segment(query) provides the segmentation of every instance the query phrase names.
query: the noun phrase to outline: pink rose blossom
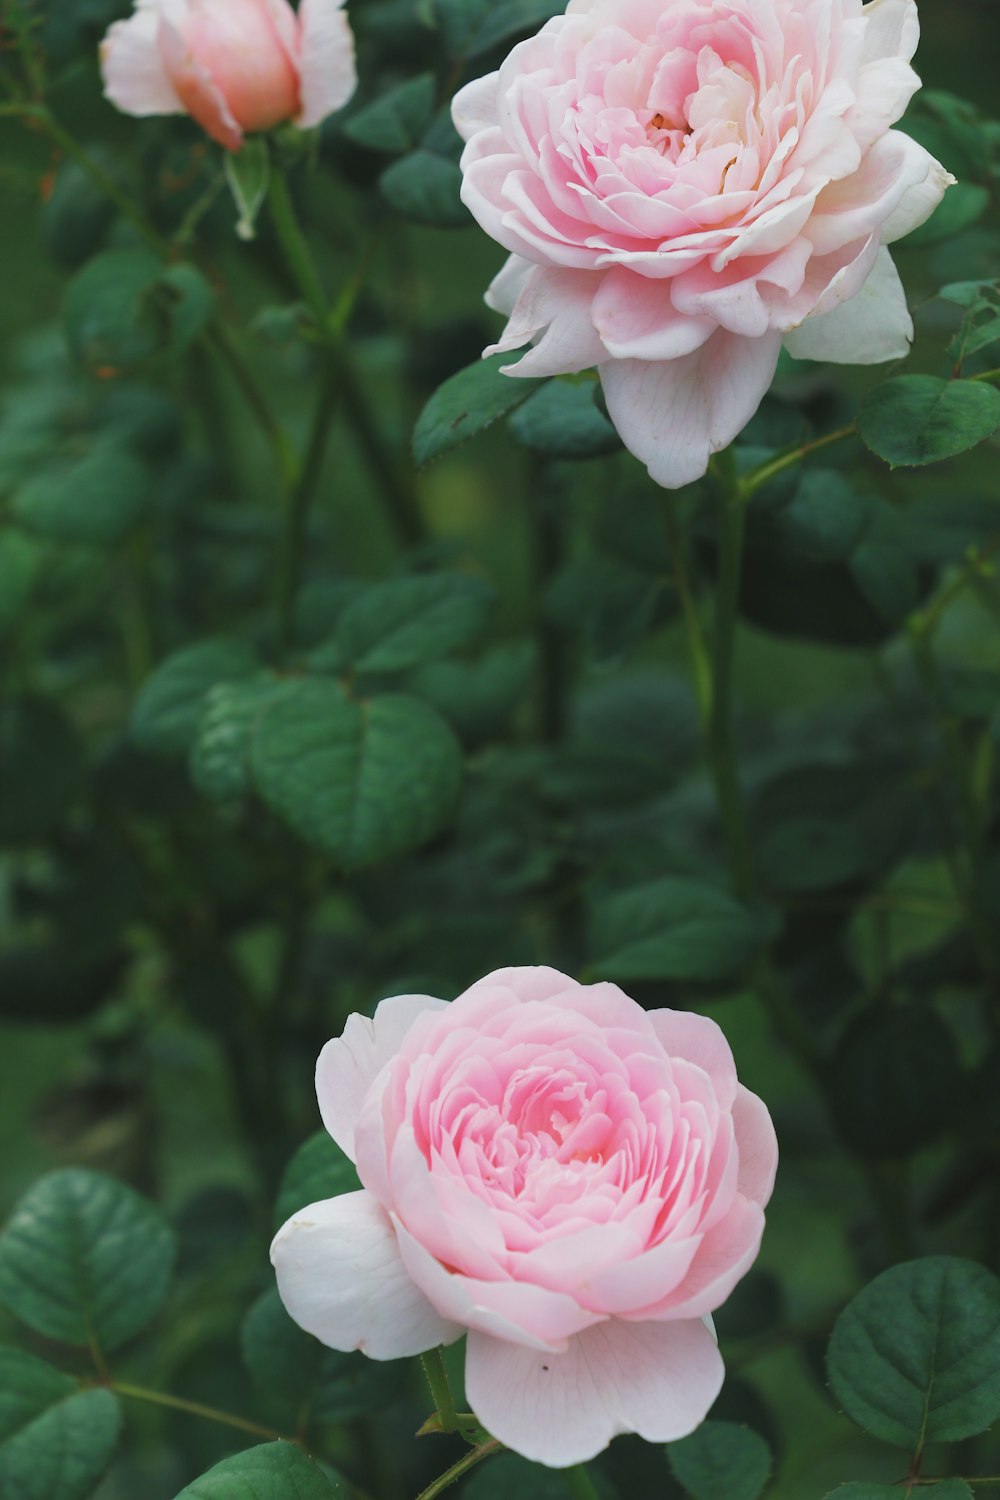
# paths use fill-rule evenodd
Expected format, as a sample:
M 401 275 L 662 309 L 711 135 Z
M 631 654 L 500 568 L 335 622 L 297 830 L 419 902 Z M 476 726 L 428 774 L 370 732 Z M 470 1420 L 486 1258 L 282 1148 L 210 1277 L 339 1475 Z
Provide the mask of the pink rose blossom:
M 245 132 L 264 131 L 290 120 L 304 129 L 315 126 L 349 100 L 356 85 L 353 36 L 340 0 L 302 0 L 297 13 L 286 0 L 137 0 L 134 15 L 111 26 L 100 50 L 106 95 L 121 111 L 138 116 L 187 113 L 214 139 L 230 151 L 240 150 Z
M 662 486 L 677 487 L 704 474 L 710 455 L 728 445 L 753 414 L 772 380 L 782 343 L 795 357 L 865 364 L 905 356 L 913 332 L 904 294 L 886 245 L 927 220 L 952 179 L 921 145 L 892 129 L 920 82 L 910 65 L 919 31 L 915 0 L 570 0 L 566 14 L 549 21 L 537 36 L 515 47 L 498 71 L 467 85 L 453 100 L 454 123 L 465 140 L 463 200 L 485 230 L 512 254 L 486 299 L 510 319 L 496 351 L 535 345 L 508 374 L 546 376 L 598 367 L 612 419 L 626 444 Z
M 424 996 L 400 996 L 381 1002 L 373 1020 L 354 1015 L 318 1059 L 317 1090 L 324 1126 L 357 1166 L 364 1190 L 313 1204 L 286 1222 L 271 1247 L 281 1297 L 294 1320 L 329 1346 L 385 1359 L 411 1355 L 468 1334 L 465 1387 L 482 1423 L 507 1446 L 534 1460 L 560 1468 L 587 1460 L 623 1431 L 664 1443 L 688 1434 L 703 1420 L 720 1389 L 724 1371 L 708 1315 L 722 1303 L 757 1255 L 778 1157 L 773 1127 L 763 1102 L 738 1083 L 732 1054 L 717 1024 L 699 1015 L 662 1009 L 647 1013 L 613 984 L 581 985 L 550 968 L 514 968 L 490 974 L 450 1004 Z

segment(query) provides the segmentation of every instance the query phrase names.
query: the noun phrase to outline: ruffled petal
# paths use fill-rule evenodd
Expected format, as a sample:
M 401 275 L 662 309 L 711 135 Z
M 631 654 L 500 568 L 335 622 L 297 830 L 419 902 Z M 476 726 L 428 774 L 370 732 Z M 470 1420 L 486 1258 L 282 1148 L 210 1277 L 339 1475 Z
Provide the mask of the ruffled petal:
M 224 95 L 207 70 L 196 59 L 177 28 L 165 19 L 159 27 L 158 40 L 164 66 L 184 110 L 215 140 L 227 150 L 237 152 L 242 148 L 244 135 Z
M 323 1123 L 332 1137 L 351 1159 L 355 1159 L 354 1132 L 365 1097 L 378 1074 L 396 1054 L 414 1021 L 424 1013 L 447 1008 L 447 1002 L 424 995 L 403 995 L 387 998 L 380 1002 L 372 1019 L 358 1014 L 351 1014 L 340 1037 L 327 1042 L 320 1055 L 316 1071 L 316 1091 Z
M 440 1316 L 406 1273 L 388 1217 L 366 1192 L 356 1192 L 310 1205 L 292 1217 L 277 1234 L 270 1249 L 280 1296 L 290 1316 L 304 1329 L 329 1347 L 343 1351 L 360 1350 L 373 1359 L 384 1360 L 410 1356 L 456 1340 L 463 1330 Z
M 659 1303 L 637 1313 L 636 1317 L 663 1319 L 681 1319 L 700 1318 L 720 1307 L 750 1267 L 758 1254 L 764 1226 L 763 1208 L 739 1195 L 725 1219 L 705 1234 L 689 1274 L 680 1285 Z
M 691 1012 L 662 1008 L 649 1012 L 649 1019 L 658 1038 L 669 1056 L 683 1058 L 703 1069 L 711 1079 L 720 1105 L 724 1110 L 731 1107 L 738 1091 L 736 1067 L 730 1046 L 718 1024 L 706 1016 Z
M 806 232 L 821 256 L 878 231 L 884 243 L 908 230 L 884 232 L 884 227 L 915 188 L 925 190 L 918 201 L 922 205 L 930 198 L 924 217 L 928 217 L 947 186 L 947 174 L 930 154 L 912 138 L 899 131 L 890 131 L 878 139 L 866 153 L 857 172 L 827 187 L 817 200 L 816 210 Z M 918 218 L 908 224 L 909 229 L 924 219 Z
M 451 109 L 454 125 L 462 139 L 467 141 L 478 131 L 496 127 L 498 123 L 498 102 L 499 72 L 494 72 L 467 83 L 453 98 Z
M 592 273 L 554 269 L 535 268 L 525 281 L 507 326 L 498 342 L 485 351 L 486 355 L 521 348 L 527 341 L 538 341 L 516 364 L 505 368 L 504 373 L 525 377 L 538 377 L 577 372 L 594 367 L 605 355 L 604 347 L 592 321 L 591 308 L 600 278 Z
M 301 36 L 300 49 L 300 92 L 302 108 L 296 123 L 303 129 L 311 129 L 346 104 L 356 90 L 357 82 L 354 36 L 341 0 L 301 0 L 298 14 Z
M 851 364 L 874 364 L 907 356 L 913 336 L 913 325 L 900 280 L 888 250 L 879 249 L 873 270 L 857 293 L 831 310 L 809 317 L 785 337 L 785 347 L 794 358 Z
M 593 302 L 592 321 L 606 352 L 614 357 L 658 361 L 682 357 L 700 347 L 716 329 L 718 323 L 710 317 L 695 317 L 680 313 L 673 307 L 670 283 L 645 277 L 624 268 L 614 268 L 604 274 Z
M 159 32 L 162 18 L 160 10 L 156 5 L 143 5 L 130 18 L 112 24 L 101 46 L 100 53 L 105 95 L 119 110 L 138 117 L 183 113 L 184 106 L 169 76 L 159 42 Z
M 471 1405 L 487 1429 L 509 1448 L 536 1462 L 559 1468 L 585 1462 L 601 1452 L 615 1435 L 633 1431 L 652 1443 L 672 1442 L 690 1433 L 704 1420 L 722 1385 L 724 1367 L 713 1337 L 701 1321 L 627 1324 L 614 1320 L 577 1335 L 562 1354 L 554 1354 L 518 1347 L 473 1331 L 469 1336 L 466 1363 L 466 1387 Z
M 720 328 L 700 349 L 682 358 L 660 363 L 619 359 L 599 366 L 610 418 L 630 451 L 645 463 L 653 480 L 667 488 L 678 488 L 705 475 L 710 456 L 728 446 L 752 417 L 773 379 L 781 344 L 781 334 L 769 333 L 757 338 L 743 338 Z

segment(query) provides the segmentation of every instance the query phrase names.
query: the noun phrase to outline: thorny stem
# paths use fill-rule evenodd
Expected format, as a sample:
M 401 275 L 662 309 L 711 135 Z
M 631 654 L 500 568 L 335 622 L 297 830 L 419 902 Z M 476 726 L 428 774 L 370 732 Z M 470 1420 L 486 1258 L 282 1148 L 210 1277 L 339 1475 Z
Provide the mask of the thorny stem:
M 474 1466 L 502 1449 L 502 1444 L 494 1438 L 472 1450 L 420 1493 L 416 1500 L 432 1500 L 453 1484 Z
M 460 1424 L 451 1392 L 446 1369 L 440 1348 L 434 1348 L 421 1355 L 421 1363 L 443 1430 L 449 1432 L 458 1430 Z

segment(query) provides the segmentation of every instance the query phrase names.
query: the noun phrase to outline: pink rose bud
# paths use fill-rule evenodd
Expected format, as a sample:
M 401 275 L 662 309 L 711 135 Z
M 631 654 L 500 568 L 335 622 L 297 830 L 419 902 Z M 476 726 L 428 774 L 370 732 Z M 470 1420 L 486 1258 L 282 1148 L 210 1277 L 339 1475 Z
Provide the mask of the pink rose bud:
M 920 83 L 910 64 L 920 32 L 913 0 L 644 0 L 570 0 L 567 11 L 513 50 L 498 71 L 465 86 L 453 101 L 454 122 L 465 141 L 463 199 L 486 232 L 513 254 L 486 297 L 509 321 L 496 350 L 535 345 L 508 373 L 541 377 L 598 367 L 610 415 L 624 441 L 661 485 L 675 488 L 704 475 L 711 454 L 727 446 L 750 419 L 772 380 L 782 344 L 796 357 L 866 365 L 906 355 L 913 328 L 898 275 L 885 246 L 927 220 L 952 179 L 918 142 L 893 129 Z
M 372 1020 L 356 1015 L 319 1056 L 316 1090 L 325 1127 L 357 1166 L 363 1190 L 313 1204 L 294 1215 L 277 1234 L 271 1251 L 281 1297 L 294 1320 L 330 1347 L 390 1360 L 453 1342 L 467 1332 L 466 1390 L 479 1419 L 502 1443 L 533 1460 L 559 1468 L 588 1460 L 620 1432 L 636 1432 L 654 1443 L 677 1440 L 702 1423 L 722 1384 L 723 1366 L 709 1317 L 754 1262 L 777 1165 L 777 1143 L 768 1110 L 738 1082 L 730 1047 L 713 1020 L 662 1008 L 648 1013 L 613 984 L 582 985 L 550 968 L 498 970 L 449 1004 L 422 995 L 384 999 Z
M 353 35 L 340 0 L 303 0 L 297 13 L 286 0 L 136 0 L 135 14 L 111 27 L 100 49 L 106 96 L 122 111 L 138 116 L 186 113 L 227 150 L 239 151 L 246 132 L 266 131 L 288 120 L 307 130 L 347 103 L 356 85 Z

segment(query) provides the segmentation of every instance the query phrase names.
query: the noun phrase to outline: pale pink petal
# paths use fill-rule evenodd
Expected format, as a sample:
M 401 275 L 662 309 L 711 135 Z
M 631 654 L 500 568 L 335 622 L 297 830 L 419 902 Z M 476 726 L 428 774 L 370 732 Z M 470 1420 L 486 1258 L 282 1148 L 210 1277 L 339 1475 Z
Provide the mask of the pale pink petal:
M 466 1364 L 466 1387 L 470 1403 L 487 1429 L 509 1448 L 536 1462 L 558 1468 L 585 1462 L 603 1450 L 615 1435 L 633 1431 L 652 1443 L 672 1442 L 690 1433 L 704 1420 L 722 1385 L 724 1367 L 712 1335 L 701 1321 L 631 1324 L 611 1320 L 576 1336 L 561 1355 L 517 1347 L 476 1332 L 469 1335 Z
M 923 180 L 908 188 L 895 208 L 880 227 L 880 236 L 883 244 L 891 244 L 905 236 L 928 220 L 940 204 L 948 188 L 958 180 L 934 159 L 930 157 L 927 176 Z
M 156 6 L 143 6 L 130 17 L 112 25 L 101 45 L 100 54 L 105 96 L 120 110 L 137 117 L 182 113 L 184 107 L 169 77 L 159 43 L 160 11 Z
M 512 314 L 526 282 L 534 269 L 533 265 L 520 256 L 511 254 L 491 282 L 484 297 L 486 304 L 493 310 L 509 318 Z
M 465 990 L 464 995 L 477 995 L 483 990 L 501 989 L 507 991 L 511 1000 L 520 1004 L 548 1000 L 554 997 L 576 992 L 584 988 L 576 981 L 552 967 L 539 965 L 535 966 L 515 966 L 494 971 Z
M 778 1160 L 778 1144 L 770 1113 L 760 1098 L 740 1084 L 733 1106 L 733 1119 L 739 1156 L 738 1191 L 746 1198 L 765 1208 L 773 1192 Z
M 762 1207 L 739 1196 L 724 1220 L 706 1233 L 688 1276 L 679 1286 L 655 1306 L 637 1312 L 634 1316 L 661 1319 L 679 1319 L 700 1318 L 720 1307 L 757 1257 L 764 1228 L 764 1216 Z
M 264 6 L 287 58 L 298 74 L 300 55 L 300 29 L 298 19 L 288 0 L 263 0 Z
M 353 95 L 357 84 L 354 36 L 341 0 L 301 0 L 298 15 L 301 32 L 300 57 L 300 88 L 302 109 L 296 123 L 303 129 L 313 128 L 328 116 L 343 107 Z
M 692 352 L 707 340 L 718 325 L 714 319 L 693 317 L 677 312 L 671 301 L 671 283 L 645 277 L 624 268 L 613 268 L 604 274 L 593 302 L 592 321 L 607 353 L 614 357 L 657 361 L 674 359 Z
M 877 140 L 866 153 L 857 172 L 827 187 L 817 200 L 816 210 L 808 225 L 808 235 L 820 256 L 881 230 L 914 188 L 923 188 L 930 181 L 939 182 L 943 169 L 927 151 L 910 137 L 899 131 L 890 131 Z
M 484 1280 L 447 1270 L 399 1221 L 394 1221 L 400 1253 L 410 1276 L 443 1318 L 505 1341 L 543 1351 L 553 1351 L 564 1347 L 567 1339 L 602 1320 L 603 1315 L 584 1310 L 572 1296 L 527 1283 Z
M 241 149 L 244 136 L 223 93 L 207 70 L 194 56 L 181 34 L 172 23 L 162 21 L 158 35 L 159 46 L 166 72 L 184 109 L 209 135 L 226 149 L 235 152 Z
M 873 233 L 864 240 L 851 243 L 825 256 L 814 256 L 808 264 L 802 286 L 793 296 L 777 291 L 764 291 L 771 305 L 771 327 L 787 332 L 796 328 L 808 317 L 829 312 L 856 295 L 871 274 L 878 258 L 880 246 L 878 234 Z
M 568 270 L 535 268 L 525 281 L 507 326 L 499 341 L 485 351 L 486 355 L 520 348 L 530 340 L 538 341 L 515 365 L 504 367 L 504 373 L 525 377 L 545 376 L 582 371 L 593 367 L 606 353 L 591 320 L 590 309 L 600 278 L 591 273 Z
M 871 364 L 906 357 L 913 337 L 913 326 L 900 280 L 888 250 L 879 251 L 873 270 L 857 293 L 828 312 L 812 315 L 785 336 L 785 346 L 792 357 L 850 364 Z
M 316 1068 L 316 1091 L 323 1123 L 332 1137 L 351 1159 L 355 1159 L 354 1132 L 366 1094 L 382 1069 L 398 1052 L 406 1035 L 418 1017 L 428 1012 L 447 1009 L 447 1002 L 423 995 L 402 995 L 385 999 L 377 1006 L 373 1019 L 355 1013 L 349 1017 L 342 1036 L 331 1040 L 322 1049 Z
M 703 1069 L 711 1078 L 720 1106 L 729 1109 L 738 1091 L 736 1066 L 729 1044 L 717 1023 L 705 1016 L 692 1012 L 661 1008 L 647 1013 L 655 1033 L 669 1056 L 683 1058 Z
M 909 63 L 916 51 L 920 32 L 916 0 L 869 0 L 862 13 L 866 23 L 862 60 L 867 63 L 881 59 L 897 57 Z
M 454 1343 L 464 1330 L 440 1317 L 406 1273 L 388 1217 L 366 1192 L 355 1192 L 308 1206 L 292 1217 L 277 1234 L 270 1249 L 280 1295 L 292 1319 L 327 1346 L 343 1351 L 360 1350 L 373 1359 L 384 1360 L 414 1355 L 440 1344 Z
M 720 329 L 699 349 L 683 358 L 661 363 L 626 360 L 606 362 L 599 367 L 609 415 L 627 448 L 646 464 L 652 478 L 666 488 L 678 488 L 703 476 L 711 456 L 726 447 L 750 420 L 771 384 L 780 350 L 781 334 L 769 333 L 754 339 L 743 338 Z
M 498 122 L 498 93 L 499 73 L 494 72 L 472 81 L 459 90 L 452 100 L 451 112 L 455 127 L 462 139 L 467 141 L 478 131 L 496 127 Z
M 626 1315 L 638 1309 L 658 1304 L 685 1279 L 702 1242 L 702 1236 L 697 1234 L 682 1238 L 673 1237 L 618 1264 L 593 1273 L 576 1293 L 582 1304 L 596 1312 L 621 1315 Z

